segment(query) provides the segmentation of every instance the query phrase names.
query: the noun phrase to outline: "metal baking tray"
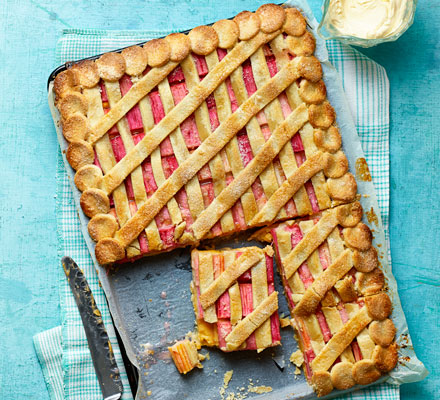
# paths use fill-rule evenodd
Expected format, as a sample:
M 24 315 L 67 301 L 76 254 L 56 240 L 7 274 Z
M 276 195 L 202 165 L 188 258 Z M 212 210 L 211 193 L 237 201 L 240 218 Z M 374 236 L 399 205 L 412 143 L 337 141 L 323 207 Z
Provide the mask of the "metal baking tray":
M 57 74 L 82 59 L 61 65 L 50 74 L 48 82 L 49 102 L 65 164 L 81 223 L 81 228 L 106 296 L 114 323 L 121 338 L 128 358 L 138 371 L 139 377 L 136 399 L 224 399 L 229 392 L 246 394 L 248 399 L 255 398 L 264 400 L 285 399 L 315 399 L 314 391 L 307 383 L 303 373 L 295 375 L 295 367 L 289 362 L 289 357 L 298 347 L 290 328 L 282 329 L 282 346 L 265 350 L 259 354 L 251 351 L 224 353 L 216 349 L 206 349 L 203 353 L 209 352 L 209 359 L 203 363 L 204 368 L 183 376 L 179 374 L 169 357 L 167 347 L 194 329 L 194 313 L 191 302 L 189 286 L 191 279 L 190 248 L 176 249 L 168 253 L 142 258 L 132 263 L 120 265 L 116 269 L 108 270 L 97 263 L 94 253 L 95 244 L 90 238 L 87 231 L 88 220 L 79 204 L 80 193 L 73 182 L 75 172 L 67 161 L 64 154 L 68 144 L 62 134 L 59 124 L 60 117 L 54 104 L 53 81 Z M 336 111 L 344 148 L 353 174 L 356 160 L 364 156 L 343 92 L 341 81 L 333 67 L 328 63 L 325 45 L 318 40 L 317 56 L 323 63 L 324 77 L 329 99 Z M 374 231 L 374 243 L 378 249 L 394 307 L 393 319 L 397 320 L 398 335 L 402 335 L 407 329 L 397 292 L 397 287 L 388 262 L 387 247 L 374 188 L 372 181 L 358 181 L 358 189 L 364 210 L 373 209 L 378 219 L 377 225 L 372 226 L 368 221 L 364 221 Z M 250 231 L 235 238 L 216 241 L 216 247 L 239 247 L 259 244 L 247 241 Z M 280 314 L 289 314 L 281 283 L 278 276 L 274 285 L 279 292 Z M 301 7 L 308 18 L 308 25 L 317 38 L 316 23 L 308 7 Z M 248 391 L 250 386 L 269 386 L 273 389 L 270 393 L 258 394 Z M 233 377 L 226 391 L 222 394 L 224 372 L 233 370 Z M 333 391 L 327 398 L 331 398 L 361 388 L 354 387 L 346 391 Z M 384 375 L 376 384 L 390 378 Z M 98 55 L 84 59 L 97 59 Z M 288 4 L 299 6 L 294 1 Z

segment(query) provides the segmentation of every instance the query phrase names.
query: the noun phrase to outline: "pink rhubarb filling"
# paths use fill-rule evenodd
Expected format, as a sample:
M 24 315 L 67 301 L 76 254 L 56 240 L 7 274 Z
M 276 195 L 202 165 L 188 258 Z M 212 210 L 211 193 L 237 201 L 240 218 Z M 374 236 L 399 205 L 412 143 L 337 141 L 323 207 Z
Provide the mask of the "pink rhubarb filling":
M 165 113 L 161 99 L 158 91 L 153 91 L 147 96 L 149 96 L 154 122 L 156 125 L 165 117 Z M 160 143 L 160 148 L 161 156 L 164 157 L 169 156 L 174 154 L 170 139 L 171 138 L 167 137 Z
M 197 128 L 194 116 L 190 115 L 180 126 L 180 128 L 186 145 L 189 150 L 193 150 L 200 146 L 201 142 L 199 137 Z M 183 73 L 179 67 L 175 71 L 179 70 L 182 77 L 180 82 L 172 84 L 170 87 L 175 105 L 176 105 L 186 96 L 188 92 L 186 84 L 184 81 Z
M 319 212 L 320 210 L 318 202 L 313 186 L 312 182 L 310 180 L 306 182 L 304 186 L 308 195 L 309 199 L 311 203 L 312 209 L 315 213 Z M 303 164 L 306 160 L 305 152 L 303 151 L 298 151 L 300 152 L 295 152 L 295 155 L 298 167 Z
M 201 80 L 208 74 L 208 67 L 204 56 L 198 55 L 192 52 L 192 56 L 195 62 L 195 65 L 199 76 Z
M 249 139 L 245 131 L 237 135 L 237 139 L 239 150 L 244 167 L 246 167 L 253 158 L 253 155 Z M 252 191 L 253 193 L 259 209 L 262 209 L 267 200 L 266 201 L 266 196 L 263 188 L 259 176 L 251 186 Z
M 140 110 L 137 104 L 130 110 L 129 110 L 126 116 L 130 129 L 131 133 L 138 133 L 143 131 L 143 123 Z M 121 95 L 125 96 L 133 85 L 130 77 L 126 74 L 119 80 Z
M 271 329 L 272 343 L 275 343 L 280 341 L 281 340 L 280 327 L 280 323 L 278 313 L 275 313 L 271 315 L 270 320 Z M 275 290 L 273 282 L 269 282 L 271 283 L 268 283 L 268 295 L 272 294 Z M 272 273 L 273 275 L 273 271 L 272 269 Z
M 141 253 L 146 253 L 149 251 L 148 242 L 145 232 L 142 232 L 138 237 L 140 248 Z M 136 214 L 137 210 L 137 206 L 134 200 L 130 200 L 129 203 L 130 212 L 133 217 Z
M 216 311 L 218 319 L 230 319 L 231 317 L 229 292 L 225 291 L 216 302 Z M 224 259 L 222 255 L 213 255 L 213 259 L 214 279 L 217 279 L 224 270 Z

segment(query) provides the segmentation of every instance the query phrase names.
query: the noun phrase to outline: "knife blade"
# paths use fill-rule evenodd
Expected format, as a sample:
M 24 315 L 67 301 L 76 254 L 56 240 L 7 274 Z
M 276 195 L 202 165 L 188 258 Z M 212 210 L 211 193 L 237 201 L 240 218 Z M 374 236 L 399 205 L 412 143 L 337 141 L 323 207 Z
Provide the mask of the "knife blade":
M 109 338 L 99 310 L 96 305 L 95 301 L 87 281 L 82 271 L 71 257 L 63 257 L 61 262 L 79 311 L 86 335 L 94 367 L 104 399 L 105 400 L 116 400 L 121 398 L 123 390 L 119 369 L 117 365 Z

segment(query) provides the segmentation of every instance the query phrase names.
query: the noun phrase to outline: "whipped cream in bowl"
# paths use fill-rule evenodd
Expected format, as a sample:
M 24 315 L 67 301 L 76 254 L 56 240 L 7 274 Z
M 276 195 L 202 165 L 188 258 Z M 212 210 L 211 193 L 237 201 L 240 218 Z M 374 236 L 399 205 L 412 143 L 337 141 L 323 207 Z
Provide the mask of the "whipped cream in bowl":
M 335 38 L 347 43 L 364 47 L 369 47 L 383 42 L 395 40 L 403 34 L 413 22 L 416 5 L 417 0 L 326 0 L 324 4 L 324 11 L 323 18 L 319 27 L 319 33 L 326 39 L 331 39 Z

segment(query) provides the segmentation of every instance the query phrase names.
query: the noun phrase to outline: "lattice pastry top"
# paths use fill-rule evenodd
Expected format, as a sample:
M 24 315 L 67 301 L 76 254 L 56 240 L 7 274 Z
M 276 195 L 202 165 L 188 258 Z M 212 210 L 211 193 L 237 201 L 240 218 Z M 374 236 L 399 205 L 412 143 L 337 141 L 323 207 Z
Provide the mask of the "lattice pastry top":
M 369 384 L 394 368 L 397 362 L 397 344 L 393 341 L 397 330 L 389 317 L 391 313 L 391 301 L 385 290 L 385 279 L 380 267 L 377 251 L 372 245 L 372 234 L 369 228 L 361 222 L 363 212 L 360 203 L 356 202 L 324 211 L 321 215 L 280 224 L 271 230 L 279 269 L 292 317 L 291 323 L 298 333 L 300 346 L 304 355 L 306 375 L 319 395 L 325 395 L 335 388 L 343 390 L 351 387 L 355 384 Z
M 256 247 L 247 247 L 238 249 L 212 250 L 203 251 L 193 250 L 191 260 L 193 275 L 193 280 L 191 284 L 192 297 L 196 318 L 198 337 L 202 345 L 216 346 L 224 351 L 247 350 L 260 350 L 281 344 L 280 325 L 278 313 L 278 293 L 274 290 L 273 251 L 271 247 L 263 249 Z
M 76 171 L 75 184 L 82 191 L 81 207 L 90 220 L 88 228 L 91 237 L 98 242 L 95 249 L 98 262 L 104 264 L 196 243 L 202 239 L 229 234 L 251 227 L 265 225 L 277 220 L 308 215 L 354 199 L 357 189 L 354 177 L 349 173 L 347 160 L 341 149 L 341 139 L 335 121 L 335 112 L 327 100 L 320 62 L 314 57 L 315 39 L 306 28 L 306 21 L 298 10 L 266 3 L 254 13 L 244 11 L 231 20 L 221 20 L 210 26 L 198 26 L 186 34 L 178 33 L 125 49 L 120 53 L 106 53 L 95 61 L 83 61 L 58 74 L 53 86 L 64 136 L 69 143 L 65 156 Z

